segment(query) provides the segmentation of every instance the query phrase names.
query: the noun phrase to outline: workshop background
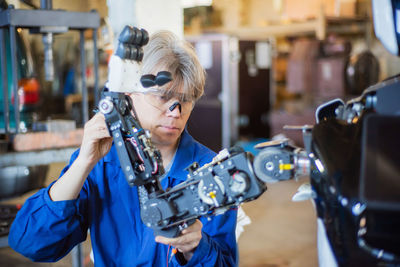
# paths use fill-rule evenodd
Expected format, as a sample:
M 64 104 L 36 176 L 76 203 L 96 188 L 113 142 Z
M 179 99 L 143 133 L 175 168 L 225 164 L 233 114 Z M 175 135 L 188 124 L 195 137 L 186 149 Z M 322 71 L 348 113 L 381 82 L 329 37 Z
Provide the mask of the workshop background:
M 30 195 L 56 178 L 70 155 L 81 143 L 83 123 L 93 115 L 92 110 L 98 99 L 98 91 L 107 81 L 107 64 L 119 31 L 127 24 L 145 28 L 151 33 L 159 29 L 170 29 L 193 44 L 207 74 L 204 97 L 197 103 L 188 124 L 189 130 L 195 138 L 215 151 L 238 144 L 250 152 L 257 153 L 253 146 L 260 142 L 287 137 L 299 146 L 303 145 L 301 131 L 282 130 L 284 125 L 315 124 L 314 114 L 318 105 L 334 98 L 350 99 L 358 95 L 370 85 L 398 73 L 400 69 L 400 60 L 386 52 L 373 33 L 371 6 L 370 0 L 172 0 L 85 0 L 55 1 L 14 0 L 0 3 L 0 24 L 5 34 L 0 36 L 6 43 L 1 61 L 2 67 L 0 109 L 0 266 L 94 266 L 89 257 L 90 239 L 57 263 L 33 263 L 6 246 L 8 230 L 17 210 Z M 311 201 L 293 202 L 292 198 L 301 184 L 308 181 L 304 178 L 268 185 L 268 190 L 258 200 L 242 205 L 251 222 L 239 238 L 240 266 L 318 266 L 315 212 Z M 31 19 L 32 23 L 39 23 L 40 27 L 25 26 L 10 28 L 6 18 L 7 4 L 14 5 L 15 10 L 60 9 L 66 11 L 58 19 L 65 21 L 65 27 L 46 27 L 46 17 Z M 14 42 L 8 33 L 13 29 L 17 31 Z M 11 63 L 11 53 L 17 53 L 16 63 Z

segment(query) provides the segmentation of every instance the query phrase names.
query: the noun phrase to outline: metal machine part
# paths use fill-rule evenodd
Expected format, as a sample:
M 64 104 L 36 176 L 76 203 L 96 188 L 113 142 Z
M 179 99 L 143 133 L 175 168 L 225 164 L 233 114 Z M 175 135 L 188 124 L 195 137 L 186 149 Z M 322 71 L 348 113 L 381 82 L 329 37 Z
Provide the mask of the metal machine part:
M 201 216 L 209 216 L 221 213 L 244 202 L 253 200 L 259 197 L 266 189 L 265 184 L 255 176 L 252 168 L 253 164 L 253 158 L 251 154 L 243 151 L 239 152 L 229 152 L 228 157 L 220 158 L 216 157 L 211 163 L 207 164 L 202 167 L 192 170 L 185 182 L 145 202 L 141 208 L 143 222 L 154 230 L 155 234 L 159 234 L 170 237 L 174 237 L 180 234 L 182 226 L 186 227 L 191 224 L 193 220 Z
M 261 150 L 254 160 L 254 172 L 263 182 L 273 182 L 295 178 L 301 175 L 309 175 L 312 187 L 311 195 L 315 201 L 318 219 L 323 223 L 323 228 L 338 266 L 397 266 L 400 262 L 400 189 L 400 161 L 398 156 L 400 128 L 400 80 L 396 77 L 367 88 L 362 95 L 345 103 L 338 98 L 322 105 L 317 109 L 316 116 L 317 123 L 313 127 L 305 126 L 296 129 L 303 130 L 305 149 L 290 146 L 287 140 L 269 142 L 257 145 Z
M 229 151 L 222 151 L 212 162 L 201 167 L 197 165 L 191 166 L 187 181 L 165 192 L 160 185 L 159 180 L 164 173 L 160 152 L 152 145 L 150 134 L 142 128 L 134 113 L 134 108 L 129 102 L 129 97 L 122 93 L 105 91 L 104 89 L 99 107 L 100 111 L 105 115 L 106 123 L 111 134 L 113 136 L 121 166 L 129 185 L 138 187 L 141 215 L 143 223 L 154 230 L 155 234 L 170 237 L 175 237 L 186 227 L 190 225 L 197 218 L 204 215 L 210 215 L 224 211 L 243 202 L 255 199 L 261 195 L 266 189 L 265 184 L 255 176 L 253 169 L 253 156 L 249 153 L 236 149 Z
M 400 263 L 400 234 L 399 230 L 400 222 L 400 173 L 398 156 L 400 127 L 400 105 L 398 101 L 400 97 L 399 82 L 397 77 L 370 87 L 359 97 L 346 102 L 332 101 L 319 110 L 316 115 L 320 120 L 314 127 L 312 132 L 310 160 L 311 164 L 310 175 L 311 183 L 316 194 L 316 205 L 318 217 L 323 220 L 327 235 L 338 265 L 343 266 L 361 265 L 366 266 L 392 266 Z
M 150 133 L 142 128 L 139 121 L 133 117 L 131 112 L 135 112 L 132 105 L 130 97 L 122 93 L 110 92 L 105 88 L 102 94 L 102 98 L 99 104 L 99 110 L 104 114 L 108 128 L 115 142 L 122 169 L 130 186 L 136 185 L 137 186 L 149 183 L 153 184 L 158 177 L 164 174 L 164 170 L 161 158 L 161 153 L 152 145 Z M 158 184 L 156 192 L 160 186 Z
M 267 183 L 272 183 L 306 175 L 309 173 L 309 165 L 310 165 L 308 157 L 304 149 L 289 145 L 288 140 L 283 140 L 279 141 L 275 141 L 263 143 L 258 145 L 258 148 L 261 149 L 260 153 L 255 157 L 254 164 L 254 170 L 256 175 L 263 181 Z

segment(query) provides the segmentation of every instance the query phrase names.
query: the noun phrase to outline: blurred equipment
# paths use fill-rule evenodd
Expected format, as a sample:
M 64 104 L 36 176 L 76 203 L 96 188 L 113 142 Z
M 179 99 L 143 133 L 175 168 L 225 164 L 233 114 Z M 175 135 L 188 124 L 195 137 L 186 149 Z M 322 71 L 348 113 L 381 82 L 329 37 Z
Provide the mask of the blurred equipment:
M 3 99 L 7 100 L 9 95 L 7 81 L 9 75 L 11 77 L 12 91 L 14 96 L 19 96 L 18 86 L 17 41 L 17 30 L 24 28 L 29 29 L 30 33 L 36 33 L 43 34 L 43 39 L 45 50 L 45 57 L 46 79 L 51 80 L 54 74 L 52 58 L 52 42 L 53 34 L 65 32 L 69 30 L 76 30 L 80 31 L 80 51 L 81 69 L 83 108 L 83 115 L 84 121 L 88 121 L 88 100 L 85 71 L 86 67 L 85 59 L 84 38 L 84 31 L 88 29 L 92 29 L 93 33 L 95 72 L 95 96 L 97 95 L 98 89 L 98 74 L 97 41 L 97 29 L 100 25 L 100 18 L 96 11 L 88 12 L 73 12 L 61 10 L 52 10 L 52 0 L 42 0 L 40 9 L 33 10 L 21 9 L 15 9 L 12 5 L 7 6 L 3 0 L 0 12 L 0 57 L 2 60 L 1 68 L 3 92 Z M 4 101 L 4 110 L 5 132 L 7 135 L 10 131 L 8 113 L 14 106 L 15 128 L 14 132 L 19 133 L 20 116 L 19 111 L 20 100 L 19 97 L 14 97 L 10 108 L 8 101 Z M 10 57 L 6 57 L 6 48 L 10 46 Z
M 6 56 L 0 58 L 0 63 L 3 69 L 7 69 L 6 73 L 2 74 L 0 77 L 0 83 L 2 86 L 2 90 L 0 96 L 0 132 L 7 133 L 11 130 L 17 128 L 22 132 L 26 132 L 31 126 L 40 103 L 40 85 L 38 81 L 34 76 L 33 63 L 31 52 L 23 35 L 20 31 L 17 31 L 16 36 L 16 48 L 17 58 L 16 62 L 17 66 L 18 92 L 18 106 L 12 105 L 15 100 L 15 92 L 13 92 L 13 86 L 11 68 L 11 48 L 9 42 L 10 41 L 8 28 L 4 30 L 0 31 L 0 47 L 2 47 L 6 54 Z M 19 116 L 19 124 L 16 124 L 16 116 Z M 4 40 L 5 44 L 1 41 Z
M 45 180 L 48 168 L 48 165 L 37 165 L 35 166 L 14 166 L 2 167 L 0 171 L 0 199 L 4 199 L 23 194 L 29 191 L 43 187 L 44 181 Z
M 68 28 L 66 27 L 62 27 L 57 29 L 54 27 L 50 32 L 50 27 L 41 27 L 39 32 L 43 32 L 43 36 L 42 38 L 44 49 L 44 62 L 45 78 L 47 81 L 51 81 L 54 79 L 54 75 L 53 52 L 53 47 L 52 49 L 53 41 L 53 32 L 63 32 L 68 30 Z M 40 3 L 41 9 L 47 10 L 51 10 L 52 8 L 52 0 L 41 0 Z
M 327 40 L 321 43 L 321 52 L 318 59 L 317 58 L 316 86 L 313 93 L 315 100 L 320 103 L 336 97 L 342 98 L 346 98 L 347 93 L 346 86 L 345 70 L 348 63 L 351 50 L 351 42 L 333 35 L 329 35 Z M 363 87 L 364 90 L 366 87 Z
M 7 205 L 1 204 L 0 207 L 0 248 L 3 247 L 8 246 L 7 235 L 8 237 L 9 230 L 13 221 L 14 220 L 17 213 L 21 207 L 20 205 Z
M 364 51 L 364 52 L 351 56 L 346 67 L 346 85 L 348 94 L 353 95 L 360 95 L 364 89 L 372 85 L 377 83 L 379 79 L 379 75 L 380 71 L 378 59 L 369 51 Z
M 51 80 L 54 73 L 52 58 L 52 40 L 53 34 L 65 32 L 69 30 L 78 30 L 80 34 L 80 52 L 82 75 L 83 108 L 84 118 L 88 119 L 88 98 L 86 85 L 85 64 L 84 32 L 89 29 L 93 30 L 93 35 L 96 83 L 98 79 L 97 64 L 96 32 L 100 22 L 99 15 L 95 12 L 71 12 L 63 10 L 52 10 L 52 0 L 41 1 L 41 8 L 32 10 L 24 9 L 16 9 L 4 1 L 0 1 L 0 68 L 1 72 L 0 85 L 2 90 L 0 111 L 2 119 L 0 125 L 2 136 L 2 148 L 0 156 L 0 200 L 18 196 L 32 190 L 43 187 L 49 164 L 55 162 L 66 162 L 76 147 L 81 142 L 82 132 L 75 131 L 59 133 L 46 132 L 32 135 L 25 133 L 32 123 L 33 119 L 25 116 L 29 113 L 33 117 L 33 109 L 40 105 L 39 90 L 40 86 L 36 79 L 32 78 L 32 65 L 28 46 L 23 42 L 22 29 L 28 29 L 30 33 L 43 35 L 45 50 L 45 65 L 46 79 Z M 7 235 L 9 226 L 14 217 L 15 212 L 13 208 L 7 208 L 0 207 L 0 235 Z M 55 123 L 48 122 L 44 126 L 52 130 L 65 126 L 70 129 L 71 125 L 66 126 L 65 123 Z M 7 237 L 0 237 L 0 245 L 7 246 Z M 73 146 L 73 148 L 65 148 L 65 146 Z M 19 152 L 11 152 L 12 148 Z M 73 133 L 70 139 L 68 133 Z
M 289 59 L 287 67 L 287 91 L 293 93 L 311 93 L 315 90 L 316 86 L 316 79 L 315 79 L 317 71 L 317 60 L 320 55 L 321 46 L 321 42 L 317 40 L 305 39 L 299 39 L 294 42 L 293 47 L 289 56 Z
M 352 47 L 350 42 L 331 34 L 325 41 L 321 42 L 316 40 L 300 39 L 295 41 L 289 57 L 287 72 L 287 91 L 293 93 L 305 94 L 312 93 L 314 100 L 320 103 L 336 97 L 345 99 L 351 96 L 356 96 L 361 94 L 364 89 L 378 82 L 379 76 L 379 61 L 369 50 L 350 56 Z

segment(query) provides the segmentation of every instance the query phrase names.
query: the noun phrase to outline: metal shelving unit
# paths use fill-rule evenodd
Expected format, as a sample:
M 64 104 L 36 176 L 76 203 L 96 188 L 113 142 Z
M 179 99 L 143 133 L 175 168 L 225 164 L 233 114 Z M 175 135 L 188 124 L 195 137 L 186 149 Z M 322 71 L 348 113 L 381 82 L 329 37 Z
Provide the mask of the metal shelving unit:
M 98 82 L 99 78 L 98 71 L 97 31 L 100 26 L 100 16 L 96 11 L 86 12 L 72 12 L 64 10 L 52 10 L 52 0 L 41 0 L 41 9 L 32 10 L 22 9 L 15 9 L 11 6 L 7 9 L 0 10 L 0 54 L 1 62 L 0 66 L 2 81 L 4 104 L 4 110 L 5 132 L 7 136 L 18 132 L 20 118 L 18 108 L 14 108 L 15 125 L 16 125 L 14 133 L 10 131 L 9 120 L 8 90 L 6 52 L 5 46 L 7 32 L 9 36 L 11 51 L 11 67 L 13 94 L 18 95 L 17 67 L 16 32 L 18 28 L 28 29 L 33 33 L 44 34 L 51 34 L 62 33 L 72 30 L 79 31 L 80 35 L 80 56 L 83 120 L 87 121 L 89 116 L 88 95 L 88 91 L 85 71 L 86 67 L 85 56 L 85 38 L 84 34 L 86 30 L 92 30 L 92 38 L 94 46 L 94 68 L 95 82 L 94 86 L 95 98 L 96 104 L 99 90 Z M 41 164 L 48 164 L 56 162 L 67 162 L 73 152 L 77 148 L 64 148 L 60 149 L 50 149 L 41 151 L 17 152 L 6 153 L 0 155 L 0 167 L 23 165 L 30 166 Z M 79 267 L 83 265 L 83 258 L 80 244 L 72 250 L 73 266 Z M 0 247 L 8 245 L 6 236 L 0 239 Z M 13 106 L 19 107 L 19 99 L 15 96 Z
M 80 32 L 80 54 L 82 93 L 83 115 L 84 121 L 88 121 L 88 94 L 85 71 L 86 68 L 84 42 L 84 33 L 87 29 L 93 31 L 92 37 L 94 46 L 95 97 L 98 95 L 98 65 L 97 42 L 97 30 L 100 25 L 100 19 L 99 15 L 96 11 L 86 12 L 72 12 L 63 10 L 41 9 L 33 10 L 19 9 L 15 9 L 10 5 L 9 8 L 0 11 L 0 56 L 2 59 L 0 66 L 3 84 L 3 96 L 5 100 L 8 100 L 8 88 L 7 77 L 5 41 L 6 29 L 8 29 L 11 49 L 12 82 L 14 95 L 18 95 L 17 66 L 16 35 L 17 28 L 24 28 L 34 32 L 42 34 L 55 33 L 62 33 L 71 30 L 76 30 Z M 9 134 L 9 110 L 8 101 L 4 102 L 5 133 Z M 16 128 L 15 132 L 18 133 L 19 117 L 19 109 L 14 109 L 15 114 Z M 16 96 L 13 103 L 15 107 L 19 106 L 19 100 Z

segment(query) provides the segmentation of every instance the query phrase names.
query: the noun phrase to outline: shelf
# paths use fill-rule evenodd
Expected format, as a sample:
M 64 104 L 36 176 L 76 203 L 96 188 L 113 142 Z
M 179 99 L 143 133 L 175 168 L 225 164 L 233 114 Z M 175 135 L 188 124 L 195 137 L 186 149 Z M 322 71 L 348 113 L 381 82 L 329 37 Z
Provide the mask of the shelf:
M 71 147 L 69 148 L 55 149 L 51 149 L 40 151 L 18 152 L 11 152 L 4 154 L 0 154 L 0 168 L 11 166 L 27 166 L 44 165 L 57 162 L 68 162 L 72 154 L 78 147 Z
M 244 26 L 232 28 L 219 27 L 206 29 L 205 32 L 213 32 L 229 34 L 237 36 L 241 39 L 264 39 L 271 36 L 279 37 L 286 36 L 295 36 L 314 35 L 321 40 L 325 39 L 328 33 L 349 34 L 365 34 L 368 40 L 372 34 L 371 23 L 368 18 L 352 17 L 329 17 L 321 16 L 317 18 L 300 22 L 294 22 L 270 25 L 262 27 L 248 27 Z

